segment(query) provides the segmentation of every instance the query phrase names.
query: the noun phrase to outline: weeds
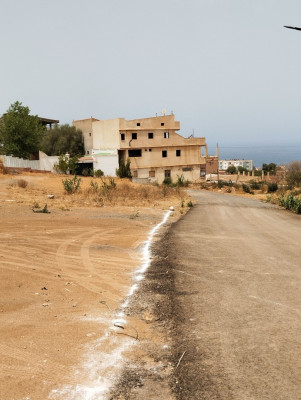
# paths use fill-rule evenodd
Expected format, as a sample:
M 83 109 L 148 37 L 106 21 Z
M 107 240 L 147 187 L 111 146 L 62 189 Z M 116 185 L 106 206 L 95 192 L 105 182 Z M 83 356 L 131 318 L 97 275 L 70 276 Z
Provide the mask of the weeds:
M 46 205 L 42 208 L 44 209 L 39 209 L 41 208 L 37 209 L 33 208 L 32 211 L 35 213 L 48 213 L 46 214 L 50 213 L 50 212 L 47 207 L 47 204 L 44 204 Z
M 75 174 L 74 177 L 70 179 L 66 178 L 65 180 L 62 180 L 63 185 L 66 192 L 69 194 L 77 192 L 80 186 L 81 178 L 77 178 L 77 177 Z
M 301 197 L 297 196 L 293 196 L 292 194 L 287 195 L 281 194 L 278 198 L 279 205 L 285 208 L 285 209 L 293 211 L 298 214 L 301 214 Z
M 182 175 L 178 176 L 180 175 L 177 175 L 177 180 L 176 185 L 182 187 L 187 187 L 189 186 L 189 182 L 186 178 L 186 181 L 183 175 L 182 173 Z
M 191 208 L 192 206 L 193 208 L 193 204 L 192 201 L 188 201 L 187 203 L 187 207 Z
M 28 182 L 24 179 L 19 179 L 17 182 L 18 187 L 22 188 L 26 188 L 28 186 Z

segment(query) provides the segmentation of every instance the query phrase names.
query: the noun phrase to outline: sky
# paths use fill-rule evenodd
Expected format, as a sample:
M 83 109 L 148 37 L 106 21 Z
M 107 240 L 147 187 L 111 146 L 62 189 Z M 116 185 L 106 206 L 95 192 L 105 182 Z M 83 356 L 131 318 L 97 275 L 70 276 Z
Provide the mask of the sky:
M 30 108 L 32 114 L 72 124 L 72 120 L 93 117 L 100 119 L 120 118 L 133 119 L 160 115 L 164 108 L 168 115 L 172 110 L 177 120 L 181 122 L 181 134 L 186 137 L 192 133 L 197 137 L 206 137 L 207 143 L 223 145 L 301 144 L 301 31 L 286 29 L 282 25 L 301 26 L 301 0 L 81 0 L 0 0 L 0 114 L 4 113 L 12 103 L 18 100 Z

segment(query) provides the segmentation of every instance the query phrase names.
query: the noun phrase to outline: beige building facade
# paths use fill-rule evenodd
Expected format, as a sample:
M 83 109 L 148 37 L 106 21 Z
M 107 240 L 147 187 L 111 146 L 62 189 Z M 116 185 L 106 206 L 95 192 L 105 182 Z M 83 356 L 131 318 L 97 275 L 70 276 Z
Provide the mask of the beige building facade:
M 86 155 L 92 155 L 94 169 L 98 169 L 97 166 L 102 165 L 102 169 L 106 175 L 106 154 L 110 154 L 110 173 L 114 168 L 118 168 L 121 158 L 125 161 L 129 159 L 131 163 L 131 171 L 134 178 L 143 180 L 163 182 L 164 178 L 169 177 L 175 182 L 180 175 L 191 181 L 197 181 L 205 178 L 208 168 L 208 156 L 205 138 L 184 138 L 176 132 L 180 129 L 180 123 L 172 114 L 155 117 L 130 120 L 119 118 L 108 120 L 97 120 L 93 118 L 85 120 L 72 121 L 75 127 L 82 130 L 84 135 Z M 212 156 L 209 163 L 212 170 Z M 115 159 L 111 158 L 114 153 Z

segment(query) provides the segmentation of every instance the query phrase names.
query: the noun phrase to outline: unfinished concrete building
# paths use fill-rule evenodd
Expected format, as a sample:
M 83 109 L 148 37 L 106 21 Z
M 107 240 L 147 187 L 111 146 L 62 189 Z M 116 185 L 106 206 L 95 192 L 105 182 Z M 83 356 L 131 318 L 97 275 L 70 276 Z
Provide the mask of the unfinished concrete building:
M 106 175 L 114 175 L 121 159 L 125 161 L 129 158 L 131 163 L 131 170 L 133 177 L 139 180 L 156 181 L 160 183 L 167 177 L 176 180 L 178 176 L 183 175 L 186 180 L 195 181 L 206 178 L 206 174 L 216 173 L 218 165 L 218 156 L 208 157 L 205 138 L 184 138 L 176 132 L 180 129 L 180 122 L 176 121 L 172 113 L 171 115 L 130 120 L 119 118 L 108 120 L 99 120 L 92 118 L 81 120 L 73 121 L 74 126 L 83 131 L 86 155 L 81 161 L 87 163 L 91 168 L 103 170 Z

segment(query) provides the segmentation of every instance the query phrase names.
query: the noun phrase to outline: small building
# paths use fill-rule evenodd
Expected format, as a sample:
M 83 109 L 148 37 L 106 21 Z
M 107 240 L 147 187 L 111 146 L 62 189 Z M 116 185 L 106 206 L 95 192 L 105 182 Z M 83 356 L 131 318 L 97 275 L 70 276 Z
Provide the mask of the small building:
M 218 169 L 221 171 L 225 171 L 227 170 L 229 166 L 235 166 L 236 168 L 241 167 L 245 168 L 250 171 L 254 170 L 253 169 L 253 160 L 236 159 L 232 159 L 230 160 L 219 160 L 218 163 Z
M 218 162 L 218 155 L 212 157 L 208 156 L 205 138 L 184 138 L 176 132 L 180 129 L 180 122 L 176 121 L 172 113 L 171 115 L 167 115 L 131 120 L 120 118 L 105 120 L 98 120 L 92 117 L 88 119 L 73 121 L 73 125 L 83 132 L 86 156 L 91 156 L 85 161 L 93 164 L 93 169 L 100 169 L 107 175 L 115 175 L 115 171 L 119 166 L 120 160 L 130 159 L 131 165 L 131 171 L 134 178 L 149 181 L 155 181 L 162 182 L 167 176 L 176 181 L 177 177 L 183 175 L 186 180 L 195 181 L 205 177 L 209 173 L 217 173 Z

